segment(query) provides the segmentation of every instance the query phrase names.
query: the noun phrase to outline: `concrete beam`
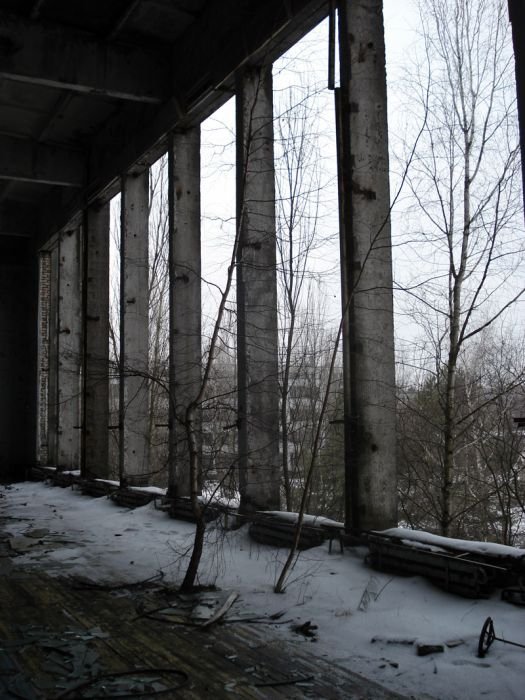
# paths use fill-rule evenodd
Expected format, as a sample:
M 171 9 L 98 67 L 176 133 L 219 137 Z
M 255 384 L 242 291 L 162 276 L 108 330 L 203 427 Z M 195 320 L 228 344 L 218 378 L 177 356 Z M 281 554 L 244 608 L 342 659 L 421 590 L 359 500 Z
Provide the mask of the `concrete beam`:
M 237 268 L 238 360 L 239 482 L 242 511 L 247 512 L 269 509 L 278 511 L 280 504 L 279 412 L 277 309 L 275 198 L 275 181 L 273 143 L 273 99 L 271 66 L 248 68 L 239 80 L 237 98 L 237 222 L 239 241 Z
M 269 60 L 279 55 L 322 19 L 327 14 L 328 0 L 270 0 L 264 3 L 254 0 L 246 3 L 246 11 L 237 25 L 220 31 L 232 1 L 214 0 L 208 3 L 194 28 L 173 50 L 173 98 L 168 99 L 158 110 L 151 105 L 136 105 L 129 103 L 101 129 L 91 143 L 89 169 L 90 179 L 82 193 L 65 204 L 61 200 L 50 204 L 47 215 L 42 219 L 43 229 L 55 231 L 66 226 L 86 201 L 91 201 L 103 191 L 116 193 L 111 189 L 122 172 L 130 172 L 133 167 L 143 168 L 155 162 L 167 148 L 167 134 L 176 127 L 182 129 L 197 125 L 230 97 L 235 92 L 235 74 L 239 66 L 250 61 L 256 56 Z M 193 65 L 194 60 L 201 65 L 200 69 Z
M 169 89 L 169 75 L 166 58 L 161 52 L 143 48 L 139 49 L 98 40 L 88 35 L 59 26 L 47 25 L 29 21 L 17 16 L 1 13 L 0 38 L 2 49 L 0 53 L 0 77 L 57 88 L 65 89 L 89 94 L 93 93 L 126 100 L 150 103 L 160 103 L 166 96 Z
M 188 407 L 197 397 L 201 384 L 201 253 L 200 178 L 200 127 L 195 127 L 184 132 L 173 134 L 169 148 L 170 274 L 170 456 L 169 489 L 171 496 L 189 496 L 191 490 L 189 465 L 190 457 L 187 432 L 186 413 Z M 198 450 L 202 449 L 200 442 L 201 415 L 198 409 L 195 417 L 198 440 Z
M 86 162 L 83 154 L 78 151 L 52 145 L 34 142 L 10 136 L 0 135 L 0 179 L 16 180 L 71 187 L 82 187 L 86 180 Z
M 184 112 L 200 111 L 213 94 L 226 88 L 235 89 L 235 72 L 245 65 L 260 62 L 268 65 L 326 16 L 329 3 L 325 0 L 265 0 L 264 4 L 256 0 L 249 0 L 241 4 L 236 0 L 212 0 L 181 42 L 175 47 L 173 62 L 174 81 Z M 223 17 L 227 17 L 232 20 L 226 23 Z
M 121 201 L 121 227 L 120 350 L 120 421 L 120 478 L 128 485 L 147 485 L 149 480 L 149 390 L 148 367 L 149 341 L 148 228 L 149 206 L 149 169 L 137 176 L 126 175 L 122 178 Z
M 397 525 L 394 343 L 387 114 L 385 52 L 382 9 L 382 0 L 344 0 L 339 7 L 340 87 L 337 93 L 337 135 L 339 180 L 342 290 L 344 327 L 343 332 L 343 362 L 345 401 L 346 522 L 349 530 L 383 529 Z

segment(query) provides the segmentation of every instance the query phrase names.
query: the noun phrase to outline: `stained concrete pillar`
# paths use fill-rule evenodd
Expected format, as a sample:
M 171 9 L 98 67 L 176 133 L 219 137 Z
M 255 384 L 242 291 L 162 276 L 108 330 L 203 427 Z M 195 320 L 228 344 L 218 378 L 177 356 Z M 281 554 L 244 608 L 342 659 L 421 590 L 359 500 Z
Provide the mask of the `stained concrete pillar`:
M 392 278 L 385 54 L 382 8 L 382 0 L 345 1 L 340 4 L 339 22 L 340 34 L 340 86 L 336 98 L 340 209 L 340 222 L 344 325 L 343 341 L 345 397 L 346 519 L 348 530 L 386 529 L 397 524 L 395 441 L 395 393 Z
M 85 210 L 82 231 L 83 252 L 82 256 L 83 268 L 82 303 L 83 332 L 82 413 L 82 458 L 81 465 L 82 475 L 87 478 L 109 478 L 108 453 L 109 386 L 109 268 L 110 212 L 109 203 L 100 205 L 94 204 Z
M 38 309 L 38 402 L 37 435 L 37 463 L 43 465 L 48 464 L 48 402 L 49 380 L 49 327 L 50 305 L 51 261 L 51 253 L 47 251 L 41 251 L 39 257 L 39 275 L 38 294 L 39 298 Z
M 57 381 L 58 405 L 57 409 L 58 427 L 57 466 L 61 469 L 80 469 L 80 456 L 81 420 L 80 415 L 82 340 L 81 301 L 81 230 L 77 228 L 61 232 L 58 245 L 58 323 L 57 334 L 58 376 Z
M 241 511 L 250 512 L 261 509 L 278 509 L 280 503 L 279 412 L 277 310 L 275 197 L 273 138 L 273 99 L 271 66 L 247 68 L 239 78 L 237 86 L 237 221 L 239 240 L 237 262 L 238 366 L 239 483 L 241 496 Z
M 146 485 L 149 480 L 149 391 L 148 368 L 149 332 L 148 251 L 149 185 L 149 169 L 140 174 L 123 176 L 121 186 L 121 242 L 120 367 L 120 385 L 119 408 L 120 441 L 119 460 L 121 481 L 128 485 Z
M 48 343 L 47 347 L 48 365 L 47 420 L 47 464 L 55 467 L 58 463 L 58 308 L 59 286 L 59 251 L 57 245 L 49 252 L 49 295 Z
M 201 313 L 201 222 L 200 199 L 200 127 L 195 127 L 172 135 L 169 148 L 169 228 L 170 320 L 170 375 L 169 496 L 190 496 L 189 447 L 187 413 L 188 407 L 197 397 L 202 382 Z M 201 410 L 197 407 L 193 418 L 199 456 L 202 448 L 201 439 Z

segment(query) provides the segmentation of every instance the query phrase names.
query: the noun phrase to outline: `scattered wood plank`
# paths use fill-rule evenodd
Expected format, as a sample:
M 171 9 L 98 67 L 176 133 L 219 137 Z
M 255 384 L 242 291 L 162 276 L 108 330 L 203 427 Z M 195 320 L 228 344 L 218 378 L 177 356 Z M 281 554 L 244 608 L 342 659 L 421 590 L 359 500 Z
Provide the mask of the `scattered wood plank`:
M 210 618 L 200 625 L 201 629 L 207 628 L 221 620 L 232 606 L 237 599 L 239 594 L 235 592 L 229 594 L 226 600 L 219 608 Z
M 496 585 L 500 585 L 507 575 L 513 576 L 504 567 L 493 565 L 466 555 L 459 554 L 453 555 L 449 552 L 427 549 L 377 533 L 368 533 L 369 554 L 366 560 L 373 568 L 400 574 L 424 576 L 446 590 L 465 597 L 478 598 L 488 597 Z
M 249 533 L 252 538 L 259 543 L 264 544 L 281 547 L 291 547 L 294 541 L 296 530 L 296 525 L 293 521 L 287 520 L 280 520 L 276 515 L 265 514 L 261 513 L 254 516 L 249 528 Z M 306 525 L 302 525 L 298 546 L 298 550 L 304 550 L 318 546 L 322 544 L 328 536 L 327 532 L 318 526 Z

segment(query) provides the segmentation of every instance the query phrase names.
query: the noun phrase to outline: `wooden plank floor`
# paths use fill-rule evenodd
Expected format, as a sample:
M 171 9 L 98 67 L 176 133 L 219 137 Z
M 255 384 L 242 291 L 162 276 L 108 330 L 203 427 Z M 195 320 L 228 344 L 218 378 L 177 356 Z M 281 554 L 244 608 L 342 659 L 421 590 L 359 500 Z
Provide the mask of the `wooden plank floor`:
M 379 700 L 400 697 L 341 668 L 306 654 L 279 639 L 267 627 L 238 623 L 216 626 L 209 630 L 163 622 L 142 616 L 140 611 L 154 609 L 166 593 L 154 588 L 110 591 L 80 588 L 73 580 L 52 578 L 41 572 L 23 570 L 15 566 L 9 573 L 0 577 L 0 697 L 30 700 L 65 700 L 100 697 L 181 698 L 193 699 L 212 698 L 308 698 Z M 142 686 L 143 677 L 137 672 L 141 669 L 153 669 L 145 680 L 151 684 Z M 157 669 L 168 669 L 165 674 L 158 673 Z

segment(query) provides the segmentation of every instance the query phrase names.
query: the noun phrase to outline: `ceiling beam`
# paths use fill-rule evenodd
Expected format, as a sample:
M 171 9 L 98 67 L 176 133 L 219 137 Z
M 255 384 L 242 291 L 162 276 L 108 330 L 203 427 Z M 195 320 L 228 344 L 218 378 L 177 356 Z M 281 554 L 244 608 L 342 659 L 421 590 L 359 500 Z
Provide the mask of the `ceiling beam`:
M 0 12 L 0 76 L 9 79 L 80 92 L 86 94 L 93 93 L 120 99 L 156 104 L 163 101 L 169 90 L 169 60 L 158 50 L 125 46 L 99 40 L 89 35 L 52 25 L 41 24 Z
M 173 59 L 173 78 L 177 91 L 181 96 L 181 106 L 190 112 L 199 111 L 208 94 L 214 91 L 235 86 L 234 74 L 246 64 L 272 63 L 328 14 L 328 0 L 269 0 L 262 3 L 256 0 L 240 3 L 236 0 L 215 0 L 208 3 L 206 12 L 192 25 L 182 41 L 175 48 Z M 230 23 L 221 22 L 222 15 L 228 15 L 232 18 Z
M 85 183 L 85 158 L 81 152 L 52 145 L 38 143 L 10 136 L 0 135 L 0 179 L 6 179 L 14 181 L 24 181 L 52 185 L 59 185 L 69 187 L 82 187 Z
M 41 244 L 45 244 L 45 237 L 55 233 L 67 224 L 71 217 L 77 215 L 83 205 L 100 197 L 107 199 L 118 191 L 118 178 L 123 173 L 142 169 L 155 161 L 166 149 L 166 134 L 175 127 L 183 129 L 199 123 L 219 107 L 234 93 L 236 71 L 250 61 L 273 61 L 326 15 L 329 0 L 264 0 L 243 0 L 244 13 L 236 19 L 233 25 L 228 21 L 240 4 L 237 0 L 210 0 L 196 27 L 176 48 L 174 64 L 175 86 L 174 96 L 159 107 L 128 103 L 95 134 L 90 145 L 89 180 L 82 192 L 75 194 L 61 190 L 57 195 L 57 202 L 47 198 L 41 218 Z M 191 65 L 193 60 L 197 60 L 198 66 Z
M 132 0 L 130 2 L 122 13 L 117 19 L 114 23 L 113 26 L 107 34 L 107 39 L 109 40 L 113 39 L 120 33 L 124 26 L 140 3 L 142 0 Z
M 150 163 L 166 149 L 165 136 L 172 128 L 185 128 L 199 123 L 234 94 L 236 72 L 247 60 L 273 60 L 322 19 L 327 9 L 327 0 L 289 0 L 285 10 L 282 0 L 250 0 L 243 3 L 244 14 L 233 24 L 220 18 L 235 16 L 234 9 L 239 6 L 238 0 L 210 0 L 206 11 L 190 34 L 177 45 L 174 62 L 176 76 L 174 96 L 160 107 L 127 105 L 96 134 L 91 142 L 89 171 L 94 175 L 88 186 L 87 199 L 136 163 Z M 198 67 L 191 65 L 195 59 Z

